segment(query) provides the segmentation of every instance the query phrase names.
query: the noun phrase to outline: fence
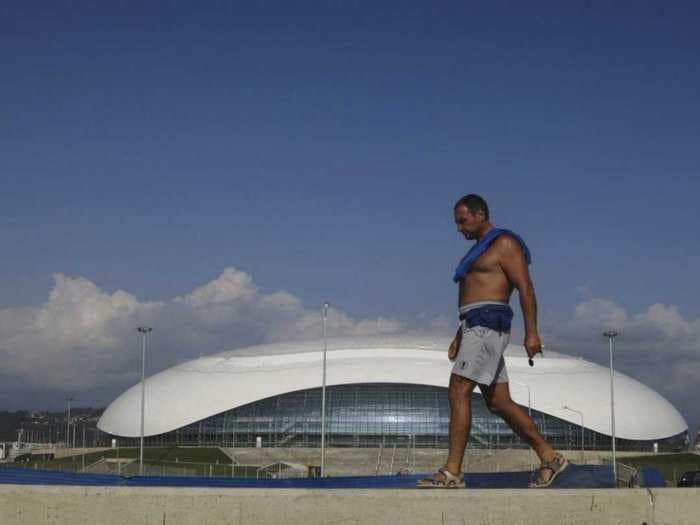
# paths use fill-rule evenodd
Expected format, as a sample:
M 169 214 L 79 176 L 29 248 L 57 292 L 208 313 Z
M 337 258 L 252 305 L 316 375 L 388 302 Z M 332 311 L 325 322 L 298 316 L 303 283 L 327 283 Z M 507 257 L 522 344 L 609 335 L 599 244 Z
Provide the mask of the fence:
M 176 462 L 164 461 L 157 464 L 148 464 L 144 463 L 144 475 L 149 476 L 170 476 L 193 477 L 245 477 L 256 478 L 259 465 L 220 464 L 187 462 Z M 127 466 L 122 472 L 122 476 L 135 476 L 139 474 L 139 465 L 136 460 Z
M 143 463 L 144 476 L 199 477 L 211 478 L 216 477 L 233 477 L 256 478 L 260 465 L 222 464 L 187 462 L 164 461 L 156 464 Z M 139 476 L 139 460 L 129 459 L 118 460 L 113 458 L 103 458 L 83 468 L 81 462 L 65 462 L 61 464 L 54 462 L 42 462 L 10 463 L 5 464 L 6 467 L 34 470 L 46 469 L 77 473 L 84 472 L 95 474 L 114 474 L 126 477 Z

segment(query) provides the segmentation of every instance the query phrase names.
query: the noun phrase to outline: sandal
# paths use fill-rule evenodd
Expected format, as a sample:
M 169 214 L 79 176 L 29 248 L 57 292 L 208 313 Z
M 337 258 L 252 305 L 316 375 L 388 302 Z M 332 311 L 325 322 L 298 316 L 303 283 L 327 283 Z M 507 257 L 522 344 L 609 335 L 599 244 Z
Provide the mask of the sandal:
M 528 488 L 546 488 L 550 486 L 559 474 L 565 470 L 569 465 L 569 463 L 560 453 L 556 453 L 555 457 L 549 461 L 543 461 L 537 472 L 537 475 L 535 479 L 529 483 Z M 551 471 L 550 477 L 546 479 L 544 478 L 543 473 L 548 470 Z
M 431 477 L 422 479 L 417 482 L 417 488 L 430 489 L 441 489 L 464 488 L 466 486 L 464 481 L 463 474 L 455 475 L 448 471 L 446 467 L 442 467 Z

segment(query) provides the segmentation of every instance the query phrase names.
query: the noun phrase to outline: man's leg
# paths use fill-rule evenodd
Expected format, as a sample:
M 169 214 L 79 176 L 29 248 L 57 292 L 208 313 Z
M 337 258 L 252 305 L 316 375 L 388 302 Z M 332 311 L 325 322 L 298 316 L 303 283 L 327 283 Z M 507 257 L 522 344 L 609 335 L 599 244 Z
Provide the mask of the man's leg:
M 480 385 L 480 389 L 489 410 L 503 418 L 509 425 L 527 444 L 531 446 L 542 462 L 550 461 L 554 458 L 556 453 L 539 432 L 532 418 L 518 405 L 511 400 L 508 383 L 495 383 L 488 386 Z
M 455 475 L 460 474 L 464 454 L 471 426 L 471 399 L 476 383 L 459 375 L 451 374 L 448 396 L 450 405 L 449 448 L 448 459 L 446 465 L 446 469 L 451 473 Z

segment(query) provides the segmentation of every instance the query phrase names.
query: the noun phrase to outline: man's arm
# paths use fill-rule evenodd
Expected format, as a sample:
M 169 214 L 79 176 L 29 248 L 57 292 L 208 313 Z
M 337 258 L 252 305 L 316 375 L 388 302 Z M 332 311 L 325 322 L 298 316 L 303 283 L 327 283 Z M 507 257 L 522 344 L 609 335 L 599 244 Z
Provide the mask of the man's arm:
M 461 345 L 462 335 L 462 329 L 460 325 L 455 336 L 448 349 L 448 358 L 450 361 L 454 361 L 459 351 Z
M 533 284 L 529 274 L 527 262 L 518 241 L 507 235 L 503 235 L 496 240 L 499 248 L 501 266 L 510 283 L 519 291 L 519 298 L 524 320 L 525 336 L 524 344 L 529 357 L 533 357 L 536 353 L 540 352 L 542 347 L 537 326 L 537 303 Z

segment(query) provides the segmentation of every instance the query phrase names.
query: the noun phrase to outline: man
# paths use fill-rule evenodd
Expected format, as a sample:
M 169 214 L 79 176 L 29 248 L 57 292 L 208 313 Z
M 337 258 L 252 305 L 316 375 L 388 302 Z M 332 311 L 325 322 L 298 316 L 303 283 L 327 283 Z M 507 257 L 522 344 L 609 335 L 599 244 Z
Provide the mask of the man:
M 473 193 L 461 198 L 454 207 L 454 219 L 458 230 L 466 239 L 477 241 L 458 266 L 454 279 L 459 285 L 459 310 L 462 323 L 448 350 L 448 358 L 454 362 L 448 392 L 451 413 L 449 431 L 449 450 L 447 464 L 431 477 L 418 482 L 418 488 L 457 488 L 465 486 L 461 467 L 471 424 L 471 400 L 474 389 L 478 385 L 489 410 L 503 418 L 520 437 L 532 447 L 541 460 L 541 465 L 530 487 L 537 488 L 548 487 L 569 463 L 547 443 L 528 414 L 511 400 L 503 353 L 510 340 L 510 326 L 513 314 L 508 304 L 514 288 L 518 290 L 525 328 L 524 345 L 530 360 L 543 349 L 537 327 L 537 307 L 534 289 L 528 270 L 530 253 L 523 240 L 511 231 L 494 228 L 489 221 L 489 209 L 484 199 Z

